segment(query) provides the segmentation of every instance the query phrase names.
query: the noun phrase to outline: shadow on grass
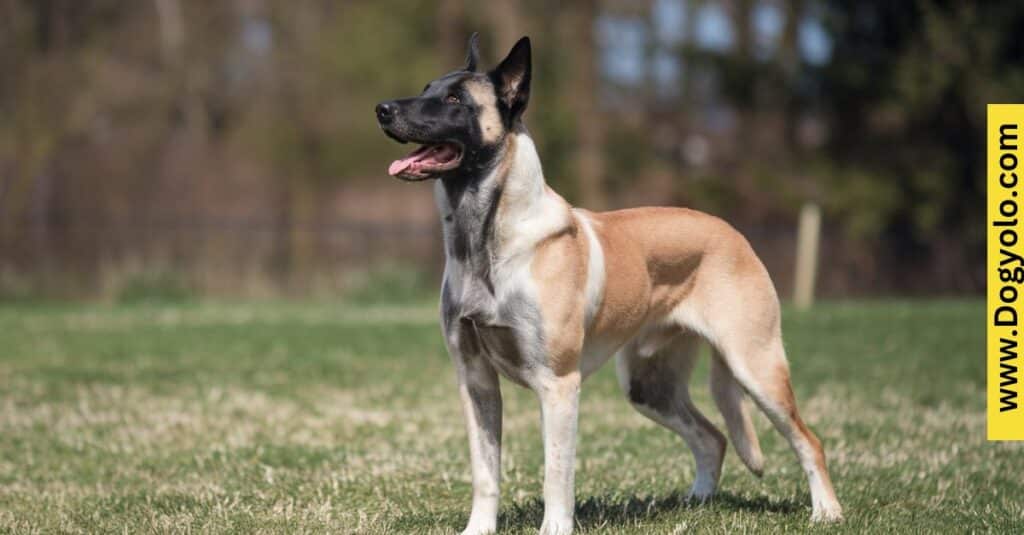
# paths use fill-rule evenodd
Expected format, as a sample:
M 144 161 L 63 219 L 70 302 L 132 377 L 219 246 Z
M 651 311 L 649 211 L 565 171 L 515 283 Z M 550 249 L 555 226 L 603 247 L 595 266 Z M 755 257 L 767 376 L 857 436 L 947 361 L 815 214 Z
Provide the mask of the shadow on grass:
M 641 522 L 657 521 L 660 517 L 686 510 L 707 510 L 720 513 L 737 512 L 780 514 L 809 514 L 809 508 L 805 504 L 810 498 L 773 500 L 766 497 L 750 497 L 719 491 L 710 502 L 703 504 L 687 500 L 687 492 L 677 491 L 665 495 L 643 496 L 613 495 L 592 496 L 576 501 L 575 520 L 578 527 L 589 529 L 625 526 Z M 435 527 L 448 526 L 457 533 L 464 527 L 470 513 L 470 501 L 467 496 L 464 511 L 419 511 L 402 515 L 393 527 L 402 532 L 414 532 L 428 526 Z M 498 521 L 498 532 L 531 532 L 541 525 L 543 518 L 543 501 L 539 496 L 526 502 L 502 506 Z
M 708 508 L 714 511 L 789 514 L 802 513 L 806 507 L 800 502 L 791 499 L 773 500 L 763 497 L 752 498 L 725 492 L 718 492 L 710 502 L 703 504 L 686 499 L 688 493 L 680 491 L 658 496 L 618 496 L 614 495 L 592 496 L 576 502 L 575 515 L 577 525 L 583 528 L 608 527 L 632 524 L 639 520 L 652 521 L 661 516 L 683 510 L 694 510 Z M 539 526 L 543 519 L 543 501 L 539 497 L 526 503 L 517 504 L 510 508 L 503 508 L 499 518 L 499 530 Z

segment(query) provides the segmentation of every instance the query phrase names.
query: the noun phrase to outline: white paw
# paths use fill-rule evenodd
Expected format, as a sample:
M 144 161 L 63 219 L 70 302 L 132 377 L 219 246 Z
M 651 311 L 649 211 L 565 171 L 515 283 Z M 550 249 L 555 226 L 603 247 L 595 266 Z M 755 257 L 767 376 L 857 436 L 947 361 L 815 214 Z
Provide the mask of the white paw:
M 843 520 L 842 509 L 837 503 L 832 505 L 815 507 L 812 513 L 811 520 L 812 523 L 835 523 Z
M 556 520 L 545 518 L 540 529 L 540 535 L 569 535 L 573 532 L 574 524 L 572 518 Z

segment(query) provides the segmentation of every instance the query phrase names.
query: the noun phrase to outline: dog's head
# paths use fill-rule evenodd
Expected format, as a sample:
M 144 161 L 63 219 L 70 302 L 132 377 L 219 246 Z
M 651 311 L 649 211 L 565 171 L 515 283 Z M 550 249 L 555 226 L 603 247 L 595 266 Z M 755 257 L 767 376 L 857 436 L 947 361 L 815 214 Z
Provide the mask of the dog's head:
M 492 165 L 508 134 L 515 130 L 529 99 L 531 71 L 531 50 L 529 38 L 525 36 L 517 42 L 508 55 L 497 67 L 486 73 L 477 71 L 478 57 L 477 36 L 474 32 L 469 41 L 466 65 L 463 69 L 449 73 L 427 84 L 419 96 L 383 102 L 376 106 L 377 121 L 388 136 L 402 143 L 411 142 L 422 145 L 406 157 L 396 160 L 389 166 L 389 174 L 410 181 L 480 172 Z

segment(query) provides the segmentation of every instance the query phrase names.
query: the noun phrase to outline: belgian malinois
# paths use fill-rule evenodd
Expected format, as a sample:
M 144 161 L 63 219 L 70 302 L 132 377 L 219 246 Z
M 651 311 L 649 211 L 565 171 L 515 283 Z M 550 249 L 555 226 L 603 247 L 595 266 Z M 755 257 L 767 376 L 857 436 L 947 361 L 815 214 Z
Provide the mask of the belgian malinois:
M 640 208 L 597 213 L 573 207 L 546 185 L 539 156 L 522 120 L 531 94 L 531 48 L 529 38 L 520 39 L 496 69 L 480 72 L 476 35 L 471 36 L 466 66 L 428 83 L 419 96 L 380 103 L 375 109 L 380 126 L 394 140 L 422 145 L 390 165 L 389 174 L 408 181 L 432 180 L 443 227 L 446 262 L 441 293 L 441 320 L 445 340 L 456 370 L 467 426 L 472 464 L 473 500 L 466 535 L 495 531 L 499 500 L 502 406 L 499 375 L 534 391 L 540 399 L 544 445 L 544 515 L 541 534 L 564 534 L 573 531 L 575 450 L 580 382 L 615 354 L 620 384 L 637 411 L 680 435 L 693 451 L 697 470 L 690 497 L 703 502 L 717 489 L 727 438 L 692 404 L 687 385 L 701 338 L 712 346 L 711 389 L 740 459 L 757 476 L 763 472 L 763 456 L 743 398 L 749 394 L 793 448 L 809 480 L 814 521 L 839 521 L 842 512 L 830 481 L 822 446 L 798 414 L 781 336 L 779 300 L 768 273 L 745 238 L 722 219 L 684 208 Z

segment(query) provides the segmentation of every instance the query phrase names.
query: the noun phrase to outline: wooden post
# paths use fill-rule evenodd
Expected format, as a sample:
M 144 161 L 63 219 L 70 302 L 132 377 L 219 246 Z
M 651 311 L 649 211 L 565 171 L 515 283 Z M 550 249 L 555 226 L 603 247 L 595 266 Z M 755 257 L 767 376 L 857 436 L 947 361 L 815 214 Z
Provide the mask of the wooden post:
M 798 310 L 806 310 L 813 304 L 817 270 L 819 244 L 820 238 L 821 216 L 820 207 L 815 203 L 806 203 L 801 209 L 798 229 L 796 259 L 794 302 Z

